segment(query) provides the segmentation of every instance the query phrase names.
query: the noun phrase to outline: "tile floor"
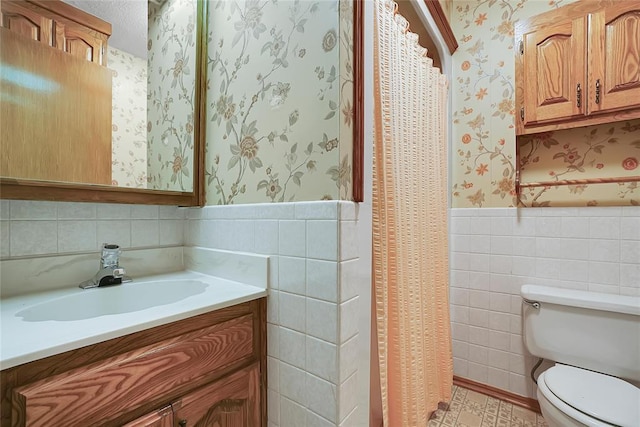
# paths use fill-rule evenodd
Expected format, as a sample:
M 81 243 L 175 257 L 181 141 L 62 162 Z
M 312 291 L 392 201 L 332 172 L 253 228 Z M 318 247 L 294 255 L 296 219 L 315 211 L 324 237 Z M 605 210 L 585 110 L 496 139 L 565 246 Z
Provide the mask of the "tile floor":
M 547 427 L 541 415 L 515 405 L 460 387 L 454 386 L 452 399 L 447 410 L 441 408 L 435 412 L 428 423 L 428 427 Z

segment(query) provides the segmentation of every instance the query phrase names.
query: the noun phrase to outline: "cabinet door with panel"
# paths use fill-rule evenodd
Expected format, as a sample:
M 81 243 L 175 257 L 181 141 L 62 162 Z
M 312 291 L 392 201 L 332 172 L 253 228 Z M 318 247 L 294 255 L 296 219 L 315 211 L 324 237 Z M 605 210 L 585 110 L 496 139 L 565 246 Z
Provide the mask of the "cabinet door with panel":
M 618 110 L 633 107 L 640 107 L 640 2 L 620 1 L 611 6 L 590 14 L 589 81 L 589 112 L 593 114 Z
M 519 114 L 516 120 L 516 135 L 527 134 L 640 118 L 640 3 L 631 1 L 595 0 L 591 2 L 576 2 L 516 23 L 516 104 Z
M 586 47 L 586 39 L 585 35 L 586 21 L 584 16 L 576 19 L 563 22 L 523 34 L 524 98 L 524 124 L 567 119 L 584 114 L 584 106 L 582 101 L 586 67 L 585 59 Z
M 1 26 L 19 35 L 42 43 L 99 65 L 106 66 L 106 44 L 112 29 L 110 24 L 60 1 L 39 2 L 34 0 L 30 1 L 4 1 L 0 3 L 2 13 Z
M 182 427 L 256 427 L 261 426 L 259 397 L 260 389 L 260 371 L 259 364 L 254 364 L 231 375 L 186 395 L 173 405 L 175 425 Z
M 6 29 L 27 38 L 52 46 L 53 42 L 53 20 L 49 17 L 44 16 L 29 8 L 23 6 L 19 4 L 4 1 L 0 3 L 1 19 L 1 26 Z
M 172 408 L 169 404 L 168 406 L 141 417 L 124 425 L 123 427 L 173 427 L 173 412 Z
M 106 56 L 104 56 L 104 47 L 106 43 L 106 37 L 96 32 L 84 27 L 70 23 L 64 24 L 60 22 L 55 22 L 55 29 L 56 47 L 70 54 L 100 65 L 106 65 Z

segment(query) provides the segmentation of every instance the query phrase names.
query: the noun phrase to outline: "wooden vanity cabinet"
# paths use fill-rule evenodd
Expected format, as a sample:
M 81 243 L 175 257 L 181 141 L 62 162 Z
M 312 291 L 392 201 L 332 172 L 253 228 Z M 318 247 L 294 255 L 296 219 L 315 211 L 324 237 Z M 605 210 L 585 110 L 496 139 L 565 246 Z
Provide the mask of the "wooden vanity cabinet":
M 170 427 L 174 426 L 185 427 L 234 427 L 261 426 L 261 415 L 259 402 L 260 390 L 260 369 L 259 364 L 254 364 L 209 385 L 203 387 L 181 398 L 170 405 L 143 416 L 125 425 L 124 427 Z
M 2 427 L 61 426 L 119 426 L 136 427 L 201 426 L 265 427 L 266 422 L 266 304 L 263 298 L 161 326 L 15 367 L 1 372 L 2 400 Z
M 123 427 L 173 427 L 174 423 L 174 416 L 172 407 L 173 406 L 169 405 L 156 411 L 154 411 L 124 425 Z
M 203 387 L 185 396 L 173 404 L 174 424 L 183 427 L 230 427 L 259 426 L 261 416 L 258 403 L 259 391 L 259 366 L 255 365 L 244 369 L 208 386 Z
M 111 33 L 111 24 L 82 11 L 59 0 L 3 0 L 0 4 L 1 19 L 0 20 L 1 26 L 24 37 L 37 41 L 100 65 L 106 66 L 106 53 L 107 41 Z
M 518 23 L 516 27 L 516 134 L 520 135 L 631 119 L 640 117 L 640 3 L 609 0 L 577 2 L 536 16 Z

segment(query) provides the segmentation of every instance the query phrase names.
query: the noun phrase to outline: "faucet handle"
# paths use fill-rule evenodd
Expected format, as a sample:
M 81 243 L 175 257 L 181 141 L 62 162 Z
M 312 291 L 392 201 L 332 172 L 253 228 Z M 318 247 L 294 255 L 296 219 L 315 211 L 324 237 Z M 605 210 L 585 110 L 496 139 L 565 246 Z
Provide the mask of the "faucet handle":
M 119 259 L 121 252 L 119 245 L 113 244 L 104 243 L 102 246 L 101 258 L 100 263 L 100 268 L 111 267 L 119 267 Z

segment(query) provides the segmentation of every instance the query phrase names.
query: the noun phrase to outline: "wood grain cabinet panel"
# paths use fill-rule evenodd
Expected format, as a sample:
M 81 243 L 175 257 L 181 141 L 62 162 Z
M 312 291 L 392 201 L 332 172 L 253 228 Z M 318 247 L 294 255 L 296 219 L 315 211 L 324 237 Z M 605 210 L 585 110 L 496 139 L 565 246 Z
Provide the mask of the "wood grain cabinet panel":
M 1 427 L 63 426 L 68 427 L 113 426 L 139 427 L 200 426 L 266 427 L 266 404 L 264 395 L 266 391 L 266 301 L 260 299 L 79 349 L 13 368 L 1 372 L 2 402 Z
M 614 111 L 632 107 L 640 107 L 640 4 L 636 2 L 618 2 L 613 6 L 591 14 L 590 37 L 591 41 L 589 71 L 590 69 L 589 90 L 591 95 L 589 105 L 591 114 Z
M 525 83 L 524 94 L 524 124 L 571 118 L 584 114 L 582 99 L 582 91 L 585 81 L 585 64 L 584 60 L 586 51 L 585 18 L 580 18 L 525 34 L 523 38 Z
M 573 3 L 520 22 L 516 26 L 516 104 L 518 112 L 516 119 L 516 135 L 526 134 L 640 118 L 640 2 L 606 0 Z
M 111 185 L 112 155 L 111 135 L 112 119 L 112 74 L 107 68 L 67 55 L 56 49 L 31 40 L 27 40 L 13 32 L 0 28 L 0 62 L 12 73 L 6 73 L 10 78 L 0 80 L 0 114 L 2 121 L 0 128 L 0 171 L 4 177 Z
M 83 368 L 77 372 L 68 373 L 16 389 L 14 393 L 15 408 L 20 411 L 28 426 L 43 426 L 62 425 L 79 427 L 89 425 L 93 419 L 109 420 L 114 414 L 113 407 L 123 411 L 130 410 L 159 394 L 186 387 L 205 373 L 214 371 L 234 361 L 251 357 L 253 353 L 252 319 L 250 315 L 239 318 L 151 346 L 147 348 L 125 354 L 94 366 Z
M 101 65 L 106 65 L 103 61 L 103 40 L 90 33 L 92 32 L 81 27 L 57 24 L 56 27 L 56 45 L 62 50 L 73 55 L 94 63 Z
M 112 25 L 58 0 L 1 0 L 0 5 L 1 16 L 0 41 L 0 60 L 7 69 L 7 78 L 0 80 L 0 116 L 4 119 L 0 129 L 0 173 L 7 178 L 112 185 L 112 73 L 107 67 L 104 52 Z
M 258 403 L 259 389 L 259 366 L 255 364 L 215 383 L 211 384 L 183 397 L 180 401 L 173 404 L 175 425 L 182 427 L 258 427 L 260 423 L 260 408 Z
M 143 416 L 135 420 L 124 425 L 123 427 L 173 427 L 173 416 L 174 416 L 171 404 L 159 410 Z
M 106 51 L 107 41 L 111 33 L 111 24 L 97 18 L 59 0 L 3 0 L 0 4 L 0 8 L 2 15 L 2 27 L 31 39 L 100 65 L 106 66 Z
M 2 27 L 7 29 L 24 37 L 52 46 L 52 39 L 53 20 L 49 17 L 42 16 L 40 13 L 16 3 L 11 3 L 4 1 L 0 7 L 2 17 L 1 20 Z

